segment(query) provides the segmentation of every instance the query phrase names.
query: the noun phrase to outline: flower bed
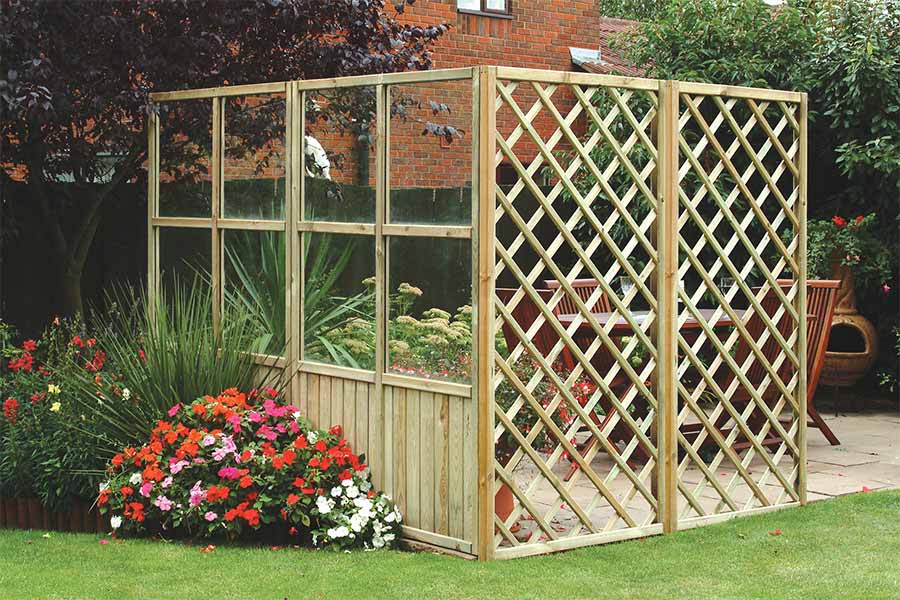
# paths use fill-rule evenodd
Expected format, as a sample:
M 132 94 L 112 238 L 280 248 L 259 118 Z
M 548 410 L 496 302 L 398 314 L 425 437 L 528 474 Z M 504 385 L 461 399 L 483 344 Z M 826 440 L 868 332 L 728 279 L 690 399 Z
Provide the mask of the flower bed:
M 398 538 L 401 515 L 386 495 L 373 490 L 364 456 L 353 454 L 338 425 L 327 431 L 313 429 L 294 407 L 276 402 L 277 393 L 270 388 L 262 394 L 243 394 L 232 388 L 217 397 L 205 396 L 188 405 L 175 404 L 168 412 L 168 420 L 160 420 L 143 447 L 128 447 L 114 457 L 109 468 L 110 480 L 101 486 L 98 502 L 104 512 L 109 512 L 112 528 L 125 533 L 155 533 L 199 538 L 278 535 L 286 532 L 302 543 L 340 548 L 378 548 L 395 544 Z

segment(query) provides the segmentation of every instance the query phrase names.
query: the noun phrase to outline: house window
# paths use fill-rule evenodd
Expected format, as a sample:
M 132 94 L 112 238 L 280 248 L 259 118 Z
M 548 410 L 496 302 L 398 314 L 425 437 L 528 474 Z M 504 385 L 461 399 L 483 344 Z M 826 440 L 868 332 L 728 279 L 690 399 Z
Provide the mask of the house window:
M 457 0 L 457 6 L 459 11 L 477 13 L 491 15 L 509 15 L 511 12 L 511 0 Z

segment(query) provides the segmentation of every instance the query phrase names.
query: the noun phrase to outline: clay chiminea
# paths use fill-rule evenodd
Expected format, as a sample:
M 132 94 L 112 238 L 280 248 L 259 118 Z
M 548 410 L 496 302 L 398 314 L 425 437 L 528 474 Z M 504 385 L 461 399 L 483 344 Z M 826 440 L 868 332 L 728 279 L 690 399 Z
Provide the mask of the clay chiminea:
M 841 285 L 837 292 L 836 302 L 829 342 L 819 383 L 830 386 L 847 387 L 854 385 L 870 368 L 877 357 L 878 350 L 876 330 L 870 321 L 858 313 L 856 303 L 853 271 L 847 266 L 841 264 L 839 258 L 835 257 L 832 262 L 832 270 L 835 279 L 841 279 Z

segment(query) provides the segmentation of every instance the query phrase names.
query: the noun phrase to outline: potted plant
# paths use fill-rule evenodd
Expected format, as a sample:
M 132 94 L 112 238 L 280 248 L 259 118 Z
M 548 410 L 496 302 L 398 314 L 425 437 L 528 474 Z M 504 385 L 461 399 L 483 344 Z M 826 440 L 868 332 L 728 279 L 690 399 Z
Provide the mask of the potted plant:
M 873 230 L 876 220 L 876 214 L 863 215 L 850 219 L 835 215 L 831 220 L 813 220 L 808 223 L 808 271 L 811 278 L 830 277 L 842 281 L 837 294 L 832 331 L 840 331 L 858 342 L 845 348 L 834 348 L 827 352 L 821 381 L 825 385 L 852 386 L 873 364 L 877 355 L 877 336 L 874 325 L 857 312 L 855 290 L 857 282 L 864 286 L 880 285 L 885 294 L 891 290 L 887 282 L 891 275 L 891 252 Z M 832 336 L 832 346 L 846 344 L 845 335 Z

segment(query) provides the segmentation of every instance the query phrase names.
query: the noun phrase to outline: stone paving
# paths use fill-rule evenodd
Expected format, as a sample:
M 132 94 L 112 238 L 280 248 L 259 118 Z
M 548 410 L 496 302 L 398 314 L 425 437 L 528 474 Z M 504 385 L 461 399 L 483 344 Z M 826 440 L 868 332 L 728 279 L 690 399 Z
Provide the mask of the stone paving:
M 822 414 L 842 443 L 832 447 L 817 429 L 810 427 L 808 431 L 808 497 L 811 502 L 842 495 L 889 488 L 900 488 L 900 412 L 869 411 L 864 413 Z M 559 495 L 533 464 L 522 461 L 514 474 L 522 492 L 532 484 L 529 497 L 542 514 L 551 511 L 547 524 L 562 536 L 571 535 L 574 527 L 583 535 L 589 531 L 580 526 L 579 518 L 568 504 L 559 500 Z M 623 474 L 608 478 L 614 466 L 610 458 L 601 452 L 592 461 L 593 470 L 602 478 L 638 525 L 651 522 L 650 505 Z M 626 527 L 624 521 L 597 492 L 586 476 L 579 474 L 572 480 L 569 491 L 571 497 L 600 529 L 614 530 Z M 681 479 L 707 513 L 727 511 L 714 487 L 707 482 L 700 470 L 693 466 L 682 472 Z M 717 481 L 741 509 L 754 500 L 751 489 L 724 461 L 714 471 Z M 756 456 L 747 467 L 771 502 L 785 502 L 784 489 L 771 473 L 763 477 L 766 467 L 765 462 Z M 536 524 L 529 516 L 518 520 L 515 536 L 523 542 L 537 530 Z M 639 475 L 649 491 L 651 476 L 650 470 L 637 465 Z M 557 465 L 554 471 L 560 478 L 566 473 L 568 463 Z M 695 516 L 680 495 L 680 508 L 689 516 Z M 779 465 L 788 473 L 792 466 L 786 457 Z M 547 539 L 539 530 L 534 536 L 539 539 Z

